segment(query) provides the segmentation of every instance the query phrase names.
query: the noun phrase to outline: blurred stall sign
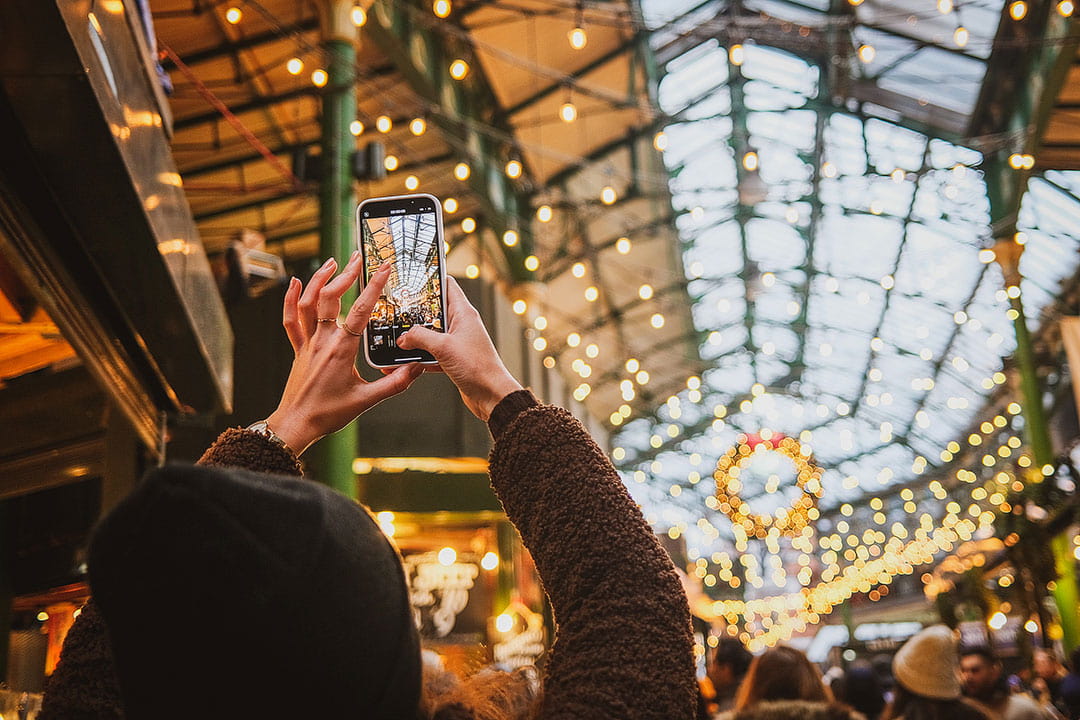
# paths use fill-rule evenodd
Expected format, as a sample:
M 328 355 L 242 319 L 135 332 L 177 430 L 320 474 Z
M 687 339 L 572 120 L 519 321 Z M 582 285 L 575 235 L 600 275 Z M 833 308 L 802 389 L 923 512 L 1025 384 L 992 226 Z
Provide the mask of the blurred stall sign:
M 864 643 L 868 650 L 875 651 L 893 649 L 922 629 L 922 623 L 912 621 L 911 622 L 875 623 L 865 623 L 856 627 L 854 633 L 855 639 Z
M 959 644 L 961 648 L 985 646 L 989 644 L 989 638 L 986 623 L 979 621 L 964 621 L 959 623 L 958 628 L 960 636 Z
M 1001 628 L 990 630 L 995 651 L 1000 657 L 1008 657 L 1020 654 L 1019 638 L 1022 628 L 1022 618 L 1014 616 L 1009 616 Z
M 456 628 L 459 616 L 469 604 L 471 591 L 479 574 L 479 567 L 476 563 L 455 561 L 444 565 L 435 551 L 405 556 L 404 563 L 410 587 L 410 596 L 417 625 L 423 637 L 446 638 Z M 483 632 L 474 621 L 469 628 L 457 628 L 458 632 Z

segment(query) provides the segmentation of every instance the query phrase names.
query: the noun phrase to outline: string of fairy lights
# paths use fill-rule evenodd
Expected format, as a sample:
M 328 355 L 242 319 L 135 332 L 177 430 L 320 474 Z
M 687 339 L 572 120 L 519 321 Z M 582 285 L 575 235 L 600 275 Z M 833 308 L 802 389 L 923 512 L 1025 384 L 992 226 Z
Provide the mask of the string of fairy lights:
M 789 523 L 753 515 L 741 500 L 731 471 L 754 452 L 742 453 L 738 445 L 723 456 L 714 477 L 721 486 L 718 494 L 709 493 L 704 502 L 710 510 L 730 516 L 735 558 L 721 550 L 707 556 L 692 548 L 693 572 L 708 588 L 723 582 L 737 590 L 744 581 L 756 590 L 764 589 L 767 572 L 747 550 L 751 542 L 762 541 L 772 557 L 779 559 L 781 534 L 797 556 L 799 590 L 743 600 L 717 600 L 701 610 L 727 622 L 727 633 L 741 636 L 755 649 L 778 642 L 814 623 L 855 593 L 864 593 L 873 601 L 885 596 L 895 577 L 910 573 L 992 525 L 996 512 L 1011 512 L 1008 496 L 1046 471 L 1035 467 L 1010 426 L 1021 407 L 1011 402 L 1006 411 L 982 423 L 962 441 L 952 440 L 941 447 L 937 461 L 917 454 L 910 471 L 917 476 L 949 463 L 966 448 L 986 447 L 975 468 L 957 468 L 949 489 L 940 477 L 925 484 L 920 498 L 910 486 L 898 491 L 903 503 L 890 519 L 881 497 L 868 499 L 869 522 L 856 524 L 850 519 L 863 510 L 848 503 L 839 504 L 833 532 L 818 534 L 814 522 L 822 514 L 816 505 L 822 490 L 817 474 L 806 464 L 796 470 L 807 501 Z M 514 297 L 511 309 L 529 323 L 533 350 L 543 355 L 542 365 L 553 370 L 568 352 L 578 355 L 567 365 L 577 378 L 570 394 L 584 403 L 593 391 L 594 362 L 604 349 L 577 329 L 555 344 L 550 337 L 551 313 L 532 301 Z M 528 172 L 520 152 L 551 153 L 544 146 L 523 144 L 500 128 L 455 115 L 451 109 L 429 103 L 406 124 L 412 137 L 424 135 L 435 113 L 465 124 L 517 149 L 502 165 L 507 179 L 520 182 Z M 652 379 L 644 360 L 632 357 L 621 364 L 625 375 L 617 382 L 622 403 L 607 416 L 610 427 L 617 430 L 635 414 L 635 405 Z M 648 440 L 654 449 L 681 435 L 673 408 L 709 401 L 709 392 L 698 375 L 688 377 L 685 389 L 668 397 L 665 404 L 671 422 L 656 425 Z M 307 72 L 314 87 L 324 87 L 330 79 L 323 67 L 310 67 L 310 53 L 322 51 L 309 45 L 283 62 L 288 73 L 298 77 Z M 349 129 L 357 138 L 371 129 L 388 136 L 394 128 L 394 92 L 384 92 L 387 113 L 356 120 Z M 587 19 L 596 20 L 582 2 L 567 6 L 575 18 L 566 35 L 567 47 L 574 52 L 589 47 Z M 557 120 L 570 125 L 581 115 L 573 91 L 596 94 L 577 78 L 561 75 L 567 89 L 557 111 Z M 617 206 L 628 178 L 614 170 L 593 201 L 598 208 Z M 770 450 L 784 449 L 792 461 L 809 457 L 814 433 L 806 430 L 796 438 L 785 438 Z M 531 220 L 544 225 L 552 222 L 567 201 L 539 203 Z M 453 59 L 445 69 L 449 78 L 463 83 L 474 70 L 467 56 Z M 399 140 L 384 162 L 388 173 L 402 169 L 409 152 L 407 144 Z M 467 157 L 452 163 L 452 176 L 464 184 L 475 170 Z M 1029 170 L 1035 165 L 1032 155 L 1017 151 L 1008 157 L 1014 170 Z M 666 494 L 675 499 L 701 481 L 701 472 L 693 471 L 686 484 L 672 485 Z M 1018 22 L 1027 18 L 1030 4 L 1019 0 L 1007 5 L 1008 18 Z M 873 63 L 879 51 L 871 43 L 855 46 L 855 55 L 864 65 Z M 434 0 L 431 15 L 443 21 L 455 12 L 451 0 Z M 752 149 L 737 159 L 747 172 L 758 172 L 762 159 Z M 729 420 L 727 404 L 716 404 L 711 430 L 721 430 Z M 631 232 L 612 242 L 619 256 L 629 255 L 635 247 Z M 234 25 L 243 22 L 245 3 L 225 8 L 224 19 Z M 951 40 L 961 49 L 971 42 L 970 32 L 958 21 Z M 669 134 L 660 129 L 652 136 L 653 149 L 662 154 L 670 148 Z M 931 0 L 939 15 L 953 15 L 962 4 L 948 0 Z M 636 292 L 641 302 L 653 301 L 658 291 L 653 283 L 641 283 Z M 771 577 L 775 589 L 788 587 L 787 572 L 773 563 Z M 736 43 L 727 49 L 731 66 L 740 67 L 744 60 L 744 47 Z M 478 231 L 478 219 L 463 216 L 457 226 L 465 237 Z M 988 391 L 1007 382 L 1006 374 L 997 371 L 980 382 Z M 528 273 L 539 272 L 545 261 L 531 253 L 521 260 Z M 522 239 L 518 230 L 507 229 L 499 239 L 506 247 L 515 248 Z M 720 530 L 703 515 L 696 528 L 707 536 L 720 537 Z M 421 188 L 420 174 L 411 171 L 401 180 L 406 191 Z M 598 302 L 601 289 L 589 283 L 581 291 L 586 303 Z M 569 264 L 571 276 L 584 280 L 589 270 L 585 261 Z M 1020 296 L 1020 285 L 1012 285 L 997 292 L 999 302 Z M 461 209 L 461 200 L 446 196 L 442 206 L 450 217 Z M 352 12 L 353 23 L 360 29 L 369 21 L 365 10 L 357 5 Z M 649 325 L 658 330 L 668 322 L 663 310 L 649 314 Z M 1062 0 L 1053 7 L 1064 18 L 1076 11 L 1072 0 Z M 1025 478 L 999 466 L 1013 462 L 1031 473 Z M 676 524 L 666 530 L 675 539 L 686 533 L 688 527 Z M 977 256 L 984 264 L 995 261 L 994 250 L 984 249 Z M 652 473 L 639 467 L 632 480 L 644 484 Z M 482 268 L 473 262 L 464 271 L 469 278 L 479 277 Z M 824 177 L 836 177 L 836 169 L 827 162 L 819 169 Z M 881 441 L 890 442 L 893 428 L 881 424 Z M 517 57 L 519 64 L 537 73 L 537 63 Z M 626 448 L 616 447 L 612 455 L 617 462 L 626 458 Z M 959 326 L 970 320 L 962 309 L 953 318 Z M 930 390 L 935 379 L 923 378 L 918 389 Z M 446 31 L 467 35 L 467 30 L 446 23 Z M 754 386 L 751 396 L 765 395 L 764 387 Z M 648 178 L 666 185 L 668 176 Z M 1021 245 L 1027 240 L 1021 232 L 1014 240 Z M 554 80 L 559 76 L 548 71 L 539 73 Z M 898 167 L 901 182 L 910 174 Z M 704 268 L 689 271 L 701 279 Z M 895 518 L 900 509 L 908 523 Z M 946 514 L 936 521 L 942 503 Z M 964 410 L 959 398 L 953 410 Z M 697 220 L 700 207 L 689 211 Z M 833 410 L 843 416 L 840 402 Z M 855 7 L 864 0 L 848 0 Z

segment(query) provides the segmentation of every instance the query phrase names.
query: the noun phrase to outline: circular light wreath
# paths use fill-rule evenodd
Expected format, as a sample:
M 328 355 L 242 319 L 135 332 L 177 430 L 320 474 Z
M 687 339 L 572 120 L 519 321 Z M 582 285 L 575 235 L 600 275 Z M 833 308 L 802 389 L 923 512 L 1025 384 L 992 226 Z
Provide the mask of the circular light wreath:
M 817 502 L 822 493 L 821 470 L 810 461 L 810 452 L 795 439 L 772 433 L 767 437 L 740 435 L 735 446 L 729 449 L 719 460 L 714 474 L 718 507 L 735 525 L 743 528 L 749 537 L 765 538 L 772 530 L 786 536 L 797 535 L 818 516 Z M 791 460 L 796 468 L 795 483 L 802 495 L 789 507 L 779 508 L 772 514 L 753 513 L 740 496 L 741 484 L 739 478 L 741 472 L 751 464 L 756 453 L 769 450 L 778 452 Z

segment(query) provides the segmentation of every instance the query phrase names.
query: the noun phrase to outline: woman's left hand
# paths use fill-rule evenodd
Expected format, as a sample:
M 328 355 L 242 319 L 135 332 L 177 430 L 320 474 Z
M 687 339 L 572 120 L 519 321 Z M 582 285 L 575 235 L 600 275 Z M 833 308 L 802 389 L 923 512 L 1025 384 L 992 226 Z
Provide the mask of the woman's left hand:
M 362 331 L 389 276 L 390 266 L 385 265 L 375 272 L 340 324 L 338 318 L 343 294 L 358 281 L 361 265 L 360 254 L 355 252 L 342 272 L 335 278 L 336 262 L 331 258 L 313 275 L 306 288 L 295 277 L 291 281 L 284 300 L 283 324 L 295 354 L 291 370 L 279 406 L 267 419 L 268 424 L 298 455 L 318 439 L 342 428 L 358 416 L 383 400 L 407 389 L 423 371 L 422 366 L 413 364 L 400 367 L 370 383 L 361 378 L 355 366 Z

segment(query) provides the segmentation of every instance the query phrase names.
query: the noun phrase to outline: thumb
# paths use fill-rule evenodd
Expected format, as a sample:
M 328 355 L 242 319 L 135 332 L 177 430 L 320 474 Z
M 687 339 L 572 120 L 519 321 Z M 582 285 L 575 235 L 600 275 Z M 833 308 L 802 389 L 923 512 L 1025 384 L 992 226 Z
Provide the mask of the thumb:
M 386 399 L 404 391 L 423 373 L 424 369 L 422 365 L 413 363 L 408 365 L 400 366 L 382 377 L 369 383 L 364 383 L 359 386 L 359 403 L 365 406 L 365 409 L 381 402 Z
M 404 349 L 419 349 L 428 351 L 437 358 L 445 348 L 447 337 L 445 333 L 437 332 L 421 326 L 415 326 L 398 338 L 398 346 Z

